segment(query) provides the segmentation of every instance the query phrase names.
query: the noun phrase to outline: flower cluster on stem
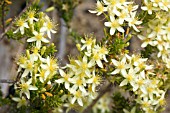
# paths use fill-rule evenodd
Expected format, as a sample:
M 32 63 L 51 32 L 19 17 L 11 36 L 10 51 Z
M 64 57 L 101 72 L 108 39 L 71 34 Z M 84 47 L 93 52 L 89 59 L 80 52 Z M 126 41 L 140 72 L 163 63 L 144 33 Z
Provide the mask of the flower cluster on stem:
M 42 93 L 46 92 L 46 94 L 50 95 L 46 90 L 39 86 L 41 86 L 45 87 L 47 85 L 52 85 L 51 80 L 53 77 L 57 72 L 58 68 L 57 59 L 52 56 L 48 55 L 44 55 L 45 52 L 47 47 L 42 45 L 50 42 L 47 38 L 51 38 L 51 32 L 56 33 L 54 24 L 52 24 L 52 22 L 48 16 L 41 12 L 40 13 L 36 13 L 36 11 L 30 9 L 30 10 L 26 12 L 25 16 L 21 17 L 18 21 L 17 19 L 16 26 L 19 28 L 13 32 L 14 34 L 18 33 L 19 34 L 28 36 L 27 41 L 31 45 L 31 49 L 26 50 L 26 54 L 20 55 L 17 62 L 18 66 L 18 76 L 20 76 L 19 80 L 15 83 L 15 90 L 19 91 L 19 97 L 13 97 L 12 99 L 17 102 L 18 102 L 18 106 L 16 107 L 20 107 L 27 104 L 29 99 L 32 98 L 30 93 L 32 90 L 39 91 Z
M 136 4 L 132 1 L 120 0 L 112 1 L 114 0 L 104 0 L 100 1 L 97 1 L 96 8 L 96 10 L 92 11 L 90 10 L 91 13 L 97 13 L 97 15 L 99 15 L 103 13 L 106 17 L 108 21 L 104 23 L 105 26 L 110 28 L 110 35 L 114 35 L 116 31 L 123 33 L 125 32 L 125 29 L 123 27 L 127 26 L 131 27 L 137 32 L 139 32 L 139 29 L 136 27 L 139 26 L 142 22 L 143 21 L 139 21 L 136 14 L 137 13 L 138 5 L 134 5 Z
M 147 113 L 149 113 L 152 111 L 156 111 L 159 107 L 164 106 L 165 102 L 165 92 L 162 88 L 161 90 L 161 79 L 158 78 L 154 72 L 153 67 L 154 69 L 153 65 L 147 65 L 147 58 L 142 58 L 138 55 L 134 55 L 130 56 L 126 54 L 125 55 L 116 60 L 117 59 L 112 59 L 112 62 L 115 67 L 115 69 L 111 74 L 115 76 L 119 75 L 123 78 L 119 86 L 122 87 L 129 86 L 130 84 L 130 91 L 133 91 L 137 97 L 136 102 L 140 104 L 141 104 L 141 108 Z
M 106 58 L 107 53 L 108 55 L 108 50 L 103 46 L 98 45 L 100 44 L 96 44 L 96 40 L 91 37 L 89 39 L 86 35 L 85 39 L 81 39 L 81 45 L 79 44 L 77 45 L 79 50 L 83 53 L 83 56 L 79 56 L 77 60 L 73 59 L 70 59 L 70 64 L 68 64 L 64 67 L 64 71 L 63 69 L 58 70 L 61 76 L 61 78 L 55 81 L 58 83 L 63 83 L 65 87 L 69 92 L 71 95 L 71 99 L 68 100 L 73 104 L 74 104 L 76 100 L 80 106 L 83 106 L 83 100 L 88 97 L 94 99 L 96 96 L 96 88 L 100 83 L 102 79 L 100 75 L 99 76 L 95 68 L 103 68 L 103 63 L 101 62 L 108 62 Z

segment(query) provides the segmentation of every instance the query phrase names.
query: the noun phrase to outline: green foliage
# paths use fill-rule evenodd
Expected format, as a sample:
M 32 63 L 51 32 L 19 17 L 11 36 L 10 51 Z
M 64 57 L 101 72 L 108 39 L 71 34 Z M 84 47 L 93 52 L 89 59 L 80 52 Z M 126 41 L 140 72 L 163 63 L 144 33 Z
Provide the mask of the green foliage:
M 144 58 L 150 58 L 151 54 L 156 50 L 156 47 L 155 47 L 148 45 L 145 49 L 141 51 L 141 56 Z
M 57 52 L 56 47 L 53 42 L 52 44 L 51 44 L 48 46 L 46 46 L 46 49 L 44 53 L 44 56 L 54 56 L 56 52 Z
M 115 92 L 112 97 L 112 98 L 114 105 L 112 107 L 112 113 L 124 113 L 124 110 L 122 109 L 125 109 L 129 111 L 131 111 L 131 108 L 132 110 L 135 105 L 136 107 L 136 112 L 134 113 L 143 113 L 139 107 L 140 107 L 136 102 L 131 100 L 128 98 L 127 99 L 123 96 L 122 95 L 120 92 Z
M 71 20 L 73 16 L 73 12 L 75 7 L 79 4 L 79 0 L 53 0 L 54 4 L 54 5 L 56 8 L 57 9 L 58 9 L 60 17 L 62 17 L 65 21 L 67 24 L 68 26 L 68 22 L 71 21 Z

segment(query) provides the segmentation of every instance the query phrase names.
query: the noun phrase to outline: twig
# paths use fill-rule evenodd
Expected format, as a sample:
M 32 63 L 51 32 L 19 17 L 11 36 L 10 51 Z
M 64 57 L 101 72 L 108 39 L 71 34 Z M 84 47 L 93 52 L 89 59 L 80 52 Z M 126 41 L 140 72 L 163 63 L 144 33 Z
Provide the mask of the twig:
M 5 79 L 0 79 L 0 83 L 15 83 L 16 81 L 15 80 Z
M 89 112 L 92 108 L 103 95 L 111 90 L 113 84 L 111 83 L 105 88 L 103 88 L 105 89 L 101 91 L 101 92 L 96 99 L 94 99 L 92 103 L 88 106 L 87 105 L 86 109 L 83 110 L 82 113 L 89 113 Z
M 28 8 L 33 4 L 35 0 L 30 0 L 30 1 L 27 6 L 23 9 L 13 22 L 11 22 L 11 24 L 7 27 L 5 29 L 3 33 L 1 34 L 0 35 L 0 41 L 4 38 L 5 34 L 10 30 L 8 29 L 12 29 L 11 28 L 19 17 L 24 13 L 25 13 Z
M 5 5 L 5 2 L 3 2 L 1 11 L 2 13 L 2 19 L 1 17 L 2 25 L 2 32 L 6 31 L 5 30 L 5 14 L 3 13 L 5 13 L 4 9 Z

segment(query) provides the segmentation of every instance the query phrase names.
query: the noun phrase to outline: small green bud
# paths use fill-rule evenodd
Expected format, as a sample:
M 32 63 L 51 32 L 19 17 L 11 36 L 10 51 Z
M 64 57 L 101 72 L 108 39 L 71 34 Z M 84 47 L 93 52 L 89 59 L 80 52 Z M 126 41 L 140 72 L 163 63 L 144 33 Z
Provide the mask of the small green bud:
M 76 44 L 77 49 L 80 51 L 81 51 L 81 45 L 80 44 Z
M 43 18 L 44 14 L 45 13 L 41 12 L 39 14 L 39 18 Z
M 45 92 L 46 90 L 47 89 L 43 88 L 42 87 L 41 92 Z
M 45 10 L 46 12 L 50 12 L 54 10 L 55 9 L 53 5 L 52 7 L 50 7 Z
M 30 58 L 30 54 L 29 50 L 26 50 L 26 55 L 29 60 Z
M 53 43 L 50 45 L 53 47 L 56 45 Z
M 60 94 L 64 93 L 63 92 L 63 90 L 60 90 Z
M 41 49 L 41 55 L 43 55 L 44 54 L 46 50 L 46 46 L 42 46 L 44 47 Z

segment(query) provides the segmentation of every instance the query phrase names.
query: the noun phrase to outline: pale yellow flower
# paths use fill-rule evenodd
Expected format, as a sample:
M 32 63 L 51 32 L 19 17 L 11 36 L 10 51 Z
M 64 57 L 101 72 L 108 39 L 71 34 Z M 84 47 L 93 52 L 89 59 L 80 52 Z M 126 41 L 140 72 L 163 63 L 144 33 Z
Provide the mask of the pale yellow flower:
M 27 100 L 22 96 L 21 98 L 15 97 L 12 98 L 12 100 L 18 102 L 17 107 L 18 108 L 20 108 L 22 106 L 26 106 L 27 104 Z
M 40 28 L 40 32 L 47 32 L 47 36 L 51 39 L 51 33 L 55 33 L 57 32 L 53 29 L 55 29 L 55 25 L 53 21 L 51 20 L 50 19 L 48 16 L 43 17 L 45 18 L 45 21 L 42 28 Z
M 121 24 L 120 24 L 118 19 L 117 18 L 116 20 L 114 16 L 110 16 L 110 22 L 106 22 L 103 24 L 107 27 L 110 27 L 110 35 L 114 35 L 117 29 L 119 32 L 123 32 L 122 33 L 126 31 L 121 27 Z
M 30 91 L 28 90 L 37 90 L 39 89 L 35 86 L 31 85 L 32 81 L 32 79 L 30 79 L 27 81 L 26 81 L 23 79 L 21 79 L 21 84 L 19 84 L 19 87 L 16 87 L 20 89 L 20 96 L 23 94 L 25 94 L 28 99 L 30 99 Z
M 41 46 L 41 42 L 48 43 L 50 42 L 44 37 L 44 33 L 39 32 L 41 33 L 36 32 L 38 31 L 33 31 L 34 36 L 28 39 L 27 38 L 27 42 L 36 42 L 36 47 L 39 49 Z
M 17 33 L 20 29 L 21 34 L 23 35 L 25 31 L 24 28 L 29 28 L 28 24 L 25 20 L 20 18 L 20 19 L 16 21 L 16 26 L 20 27 L 16 29 L 13 33 Z
M 107 11 L 107 8 L 105 7 L 104 6 L 100 1 L 97 1 L 97 4 L 95 5 L 97 5 L 95 10 L 93 11 L 94 10 L 89 10 L 90 13 L 97 13 L 97 15 L 101 15 L 103 12 Z

